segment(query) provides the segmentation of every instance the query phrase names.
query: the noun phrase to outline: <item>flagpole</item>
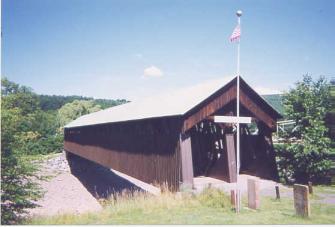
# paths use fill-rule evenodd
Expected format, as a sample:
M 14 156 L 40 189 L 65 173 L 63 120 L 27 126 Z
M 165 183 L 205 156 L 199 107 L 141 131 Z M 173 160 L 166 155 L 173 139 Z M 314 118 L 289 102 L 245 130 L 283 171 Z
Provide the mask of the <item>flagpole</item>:
M 236 211 L 238 214 L 240 210 L 241 200 L 240 192 L 238 189 L 238 183 L 240 164 L 240 125 L 241 124 L 237 123 L 237 155 L 236 160 L 237 158 L 236 165 L 237 176 L 236 183 L 236 198 L 237 196 L 236 203 Z M 240 69 L 240 37 L 237 44 L 237 106 L 236 110 L 237 114 L 237 118 L 241 117 L 240 116 Z M 238 26 L 240 26 L 241 22 L 242 11 L 240 10 L 239 9 L 236 13 L 236 14 L 238 18 Z

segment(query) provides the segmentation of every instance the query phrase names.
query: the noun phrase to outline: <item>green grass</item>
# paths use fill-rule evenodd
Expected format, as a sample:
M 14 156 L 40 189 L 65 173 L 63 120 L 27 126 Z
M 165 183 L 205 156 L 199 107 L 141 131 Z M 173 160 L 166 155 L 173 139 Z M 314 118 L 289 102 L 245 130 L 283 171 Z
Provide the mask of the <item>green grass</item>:
M 329 194 L 335 194 L 335 185 L 327 186 L 321 185 L 317 185 L 319 186 L 313 186 L 313 193 L 316 194 L 320 193 Z
M 135 195 L 134 197 L 126 195 L 116 197 L 116 200 L 111 199 L 104 202 L 104 208 L 101 212 L 76 215 L 62 215 L 50 217 L 37 217 L 26 221 L 24 224 L 335 224 L 335 205 L 330 205 L 317 203 L 317 201 L 311 202 L 311 217 L 307 218 L 303 218 L 295 215 L 292 199 L 284 198 L 277 200 L 267 197 L 261 197 L 261 205 L 259 210 L 251 210 L 246 207 L 247 202 L 245 197 L 242 202 L 243 206 L 240 213 L 236 214 L 230 207 L 230 198 L 221 191 L 214 189 L 208 189 L 196 196 L 189 194 L 174 194 L 166 192 L 159 196 L 155 196 L 140 194 Z

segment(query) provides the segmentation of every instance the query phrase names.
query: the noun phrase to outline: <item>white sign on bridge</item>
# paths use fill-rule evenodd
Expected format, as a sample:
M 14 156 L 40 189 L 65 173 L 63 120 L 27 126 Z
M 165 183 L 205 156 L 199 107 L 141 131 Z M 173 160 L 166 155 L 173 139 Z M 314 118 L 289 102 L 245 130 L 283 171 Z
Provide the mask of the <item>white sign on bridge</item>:
M 244 117 L 228 116 L 214 116 L 214 122 L 221 123 L 233 123 L 246 124 L 250 124 L 251 122 L 251 117 Z

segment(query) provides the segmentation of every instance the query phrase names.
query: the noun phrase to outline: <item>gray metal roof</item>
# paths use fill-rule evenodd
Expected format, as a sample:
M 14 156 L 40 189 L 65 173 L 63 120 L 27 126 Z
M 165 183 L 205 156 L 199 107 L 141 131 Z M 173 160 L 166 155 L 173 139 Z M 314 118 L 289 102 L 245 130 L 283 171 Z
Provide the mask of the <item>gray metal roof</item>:
M 140 101 L 136 101 L 113 107 L 93 113 L 82 116 L 66 125 L 65 128 L 78 127 L 82 126 L 99 124 L 135 120 L 153 118 L 158 117 L 183 115 L 184 114 L 207 98 L 235 78 L 233 77 L 226 77 L 219 80 L 213 80 L 197 85 L 181 89 L 174 92 L 167 93 L 147 98 Z
M 126 121 L 145 119 L 170 116 L 179 116 L 183 115 L 209 97 L 230 82 L 236 78 L 230 76 L 215 80 L 211 80 L 200 84 L 185 88 L 172 92 L 170 92 L 154 96 L 137 101 L 131 102 L 82 116 L 66 125 L 65 128 L 79 127 L 83 126 Z M 262 96 L 258 95 L 260 99 L 264 101 L 274 114 L 275 112 L 278 118 L 282 116 L 275 110 L 270 103 L 265 100 Z M 252 88 L 248 85 L 252 90 Z

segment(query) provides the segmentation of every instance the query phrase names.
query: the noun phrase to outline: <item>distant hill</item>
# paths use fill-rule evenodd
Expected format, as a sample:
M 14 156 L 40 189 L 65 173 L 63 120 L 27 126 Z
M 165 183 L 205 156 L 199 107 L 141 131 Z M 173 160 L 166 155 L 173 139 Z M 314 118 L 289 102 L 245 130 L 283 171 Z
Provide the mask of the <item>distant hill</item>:
M 270 105 L 282 115 L 284 115 L 284 107 L 282 101 L 283 95 L 279 94 L 272 94 L 270 95 L 261 95 Z
M 95 99 L 91 97 L 75 96 L 70 96 L 50 95 L 38 95 L 39 100 L 41 109 L 45 111 L 52 110 L 57 110 L 63 106 L 64 104 L 72 102 L 75 100 L 93 100 L 96 104 L 101 106 L 102 109 L 105 109 L 114 106 L 122 104 L 129 102 L 128 101 L 124 99 L 108 100 L 110 99 Z

